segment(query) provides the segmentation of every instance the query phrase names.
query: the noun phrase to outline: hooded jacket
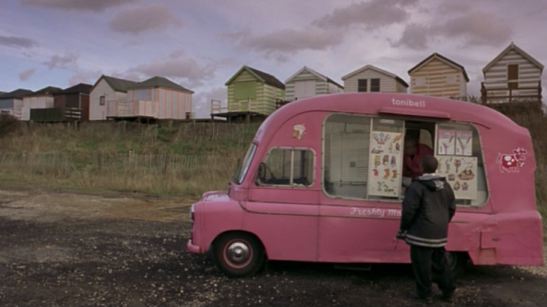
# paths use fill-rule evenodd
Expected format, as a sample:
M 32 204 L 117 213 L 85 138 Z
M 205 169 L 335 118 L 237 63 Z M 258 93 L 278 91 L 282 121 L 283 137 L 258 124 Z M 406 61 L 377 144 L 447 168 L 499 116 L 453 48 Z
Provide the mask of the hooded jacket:
M 448 225 L 455 213 L 455 197 L 452 189 L 443 177 L 432 174 L 426 174 L 413 181 L 406 191 L 403 203 L 400 231 L 406 233 L 405 240 L 408 244 L 426 247 L 441 247 L 446 246 L 448 230 Z

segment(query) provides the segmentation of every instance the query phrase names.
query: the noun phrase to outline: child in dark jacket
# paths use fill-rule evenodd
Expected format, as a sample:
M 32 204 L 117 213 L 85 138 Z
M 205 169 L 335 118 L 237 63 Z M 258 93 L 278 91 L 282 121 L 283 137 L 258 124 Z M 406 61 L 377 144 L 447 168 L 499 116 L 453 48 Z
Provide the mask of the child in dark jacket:
M 444 299 L 450 300 L 455 289 L 453 273 L 449 267 L 444 247 L 447 243 L 448 225 L 455 213 L 455 197 L 452 189 L 443 177 L 435 175 L 438 164 L 436 157 L 429 155 L 422 158 L 422 167 L 424 174 L 413 181 L 406 191 L 404 199 L 400 228 L 398 238 L 403 238 L 411 248 L 411 260 L 416 281 L 418 298 L 431 301 L 432 270 L 439 275 L 438 285 L 442 292 Z

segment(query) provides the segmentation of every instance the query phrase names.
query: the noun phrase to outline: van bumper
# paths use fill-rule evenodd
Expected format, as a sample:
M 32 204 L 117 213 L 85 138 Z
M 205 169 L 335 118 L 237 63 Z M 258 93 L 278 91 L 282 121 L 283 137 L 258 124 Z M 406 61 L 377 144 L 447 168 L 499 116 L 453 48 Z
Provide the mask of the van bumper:
M 190 238 L 187 242 L 186 246 L 186 250 L 189 252 L 194 253 L 201 253 L 203 252 L 200 247 L 200 246 L 193 244 L 191 239 Z

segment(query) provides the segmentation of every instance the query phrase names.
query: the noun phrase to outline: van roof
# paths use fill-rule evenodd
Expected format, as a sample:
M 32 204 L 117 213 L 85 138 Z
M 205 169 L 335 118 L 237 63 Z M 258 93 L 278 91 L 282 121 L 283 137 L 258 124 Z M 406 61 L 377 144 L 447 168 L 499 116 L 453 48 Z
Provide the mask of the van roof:
M 268 117 L 262 125 L 257 133 L 255 141 L 260 141 L 265 131 L 282 124 L 289 119 L 301 113 L 315 111 L 367 114 L 374 115 L 385 114 L 400 116 L 404 116 L 450 120 L 473 123 L 490 128 L 501 127 L 528 134 L 526 130 L 501 113 L 491 108 L 474 103 L 459 101 L 443 98 L 409 94 L 389 93 L 345 93 L 341 94 L 325 95 L 295 101 L 285 105 Z

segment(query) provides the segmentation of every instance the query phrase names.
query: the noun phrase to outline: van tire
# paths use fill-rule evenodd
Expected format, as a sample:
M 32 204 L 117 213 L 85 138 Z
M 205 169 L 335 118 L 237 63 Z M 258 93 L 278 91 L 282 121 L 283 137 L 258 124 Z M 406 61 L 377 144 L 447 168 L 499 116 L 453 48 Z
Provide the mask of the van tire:
M 222 235 L 216 240 L 213 246 L 213 259 L 217 267 L 225 274 L 230 277 L 242 277 L 254 275 L 264 266 L 265 260 L 265 254 L 261 243 L 253 236 L 247 233 L 233 232 Z

